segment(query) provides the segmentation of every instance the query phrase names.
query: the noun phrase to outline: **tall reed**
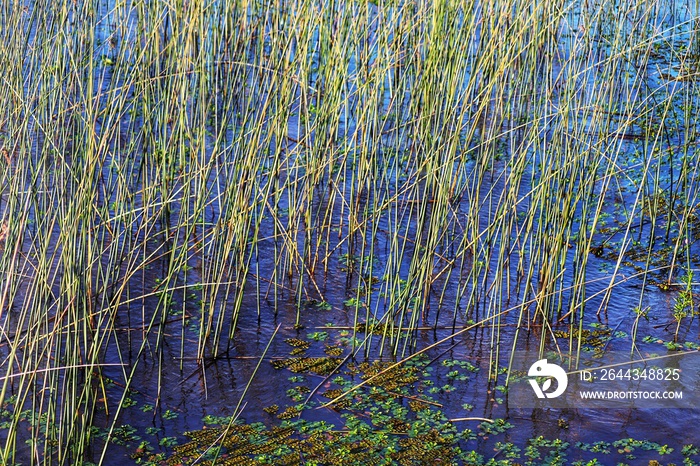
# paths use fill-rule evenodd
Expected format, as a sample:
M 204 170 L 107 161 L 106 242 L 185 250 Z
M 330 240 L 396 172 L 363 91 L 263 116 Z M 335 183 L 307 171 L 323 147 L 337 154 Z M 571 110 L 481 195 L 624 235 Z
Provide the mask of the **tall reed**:
M 365 355 L 406 356 L 414 352 L 420 327 L 457 329 L 470 321 L 487 321 L 493 372 L 534 331 L 541 349 L 552 345 L 556 325 L 576 330 L 618 305 L 614 291 L 632 275 L 642 282 L 633 308 L 643 309 L 645 284 L 670 287 L 685 270 L 697 269 L 698 191 L 696 99 L 697 12 L 691 4 L 681 12 L 669 1 L 555 2 L 350 1 L 110 1 L 4 3 L 0 8 L 0 202 L 0 216 L 7 229 L 0 256 L 0 357 L 2 361 L 0 404 L 7 413 L 0 464 L 75 464 L 87 459 L 89 447 L 110 448 L 92 437 L 96 413 L 106 405 L 112 433 L 128 390 L 146 362 L 157 367 L 160 400 L 166 347 L 176 341 L 181 362 L 191 356 L 201 363 L 233 351 L 242 321 L 288 318 L 298 327 L 315 320 L 308 303 L 329 300 L 340 317 L 344 305 L 354 326 L 366 323 L 370 337 L 356 339 Z M 121 378 L 121 393 L 107 392 L 104 373 Z M 571 336 L 567 350 L 579 352 L 582 339 Z M 344 302 L 333 300 L 344 282 Z

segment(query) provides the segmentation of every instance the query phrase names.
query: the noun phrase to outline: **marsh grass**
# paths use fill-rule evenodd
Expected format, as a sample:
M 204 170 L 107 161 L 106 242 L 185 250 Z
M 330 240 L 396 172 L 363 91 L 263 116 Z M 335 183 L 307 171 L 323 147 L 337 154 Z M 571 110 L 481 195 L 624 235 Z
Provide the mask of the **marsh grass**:
M 91 431 L 95 410 L 109 398 L 102 373 L 108 363 L 121 366 L 125 393 L 145 359 L 163 371 L 163 347 L 178 339 L 180 357 L 217 358 L 231 351 L 242 316 L 256 314 L 260 320 L 293 313 L 296 326 L 304 326 L 307 300 L 326 301 L 328 278 L 343 274 L 351 292 L 345 297 L 353 327 L 375 321 L 379 330 L 358 341 L 360 351 L 406 357 L 416 349 L 415 329 L 487 321 L 493 367 L 535 329 L 542 349 L 553 341 L 555 325 L 568 325 L 571 351 L 580 350 L 583 321 L 605 315 L 615 290 L 632 276 L 640 282 L 637 309 L 643 309 L 647 285 L 670 288 L 698 267 L 697 98 L 698 27 L 696 6 L 661 1 L 577 2 L 364 2 L 149 2 L 5 2 L 1 8 L 0 99 L 0 215 L 2 219 L 0 309 L 1 405 L 14 396 L 14 414 L 4 429 L 1 463 L 70 464 L 82 461 L 95 444 Z M 513 342 L 502 339 L 500 323 L 518 325 Z M 46 421 L 23 429 L 25 408 Z M 334 312 L 342 312 L 342 302 L 331 302 Z M 678 315 L 676 333 L 687 319 Z

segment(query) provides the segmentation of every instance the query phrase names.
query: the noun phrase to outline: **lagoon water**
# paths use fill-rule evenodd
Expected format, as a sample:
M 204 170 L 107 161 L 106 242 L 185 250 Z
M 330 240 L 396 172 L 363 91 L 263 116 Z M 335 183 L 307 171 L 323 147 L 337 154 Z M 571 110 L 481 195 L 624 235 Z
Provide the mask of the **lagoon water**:
M 357 367 L 364 361 L 395 362 L 421 352 L 426 372 L 395 399 L 407 410 L 414 397 L 433 403 L 451 426 L 475 432 L 458 447 L 496 461 L 602 464 L 700 461 L 699 408 L 690 402 L 679 409 L 554 407 L 528 408 L 509 401 L 505 386 L 512 354 L 557 352 L 605 361 L 606 354 L 662 355 L 698 351 L 699 202 L 697 50 L 697 5 L 668 2 L 564 2 L 560 4 L 385 2 L 121 2 L 103 1 L 45 9 L 37 2 L 3 7 L 0 23 L 23 42 L 3 35 L 9 94 L 0 96 L 0 143 L 7 157 L 0 161 L 0 215 L 9 228 L 0 256 L 0 407 L 1 464 L 174 464 L 186 433 L 227 424 L 232 416 L 244 425 L 280 426 L 283 420 L 266 408 L 295 406 L 309 398 L 300 418 L 346 429 L 349 413 L 372 422 L 385 406 L 322 407 L 324 391 L 340 387 L 336 375 L 359 385 L 367 378 Z M 337 347 L 342 363 L 333 375 L 293 370 L 289 357 L 327 357 L 326 346 Z M 697 363 L 682 375 L 685 389 L 699 393 Z M 310 348 L 296 354 L 290 339 L 306 340 Z M 563 458 L 544 458 L 561 447 Z M 526 456 L 539 445 L 542 457 Z

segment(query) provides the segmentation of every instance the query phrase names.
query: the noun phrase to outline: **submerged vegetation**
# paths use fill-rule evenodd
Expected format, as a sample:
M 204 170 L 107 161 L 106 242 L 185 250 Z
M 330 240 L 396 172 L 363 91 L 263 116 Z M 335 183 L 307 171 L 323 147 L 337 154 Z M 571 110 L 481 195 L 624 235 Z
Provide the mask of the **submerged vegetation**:
M 249 357 L 258 362 L 227 407 L 228 425 L 190 436 L 193 442 L 177 448 L 179 458 L 219 454 L 231 460 L 240 441 L 260 445 L 260 455 L 304 454 L 323 464 L 334 464 L 325 455 L 359 449 L 349 417 L 340 432 L 292 419 L 308 411 L 306 405 L 280 408 L 273 428 L 237 422 L 246 394 L 266 358 L 275 357 L 280 370 L 323 377 L 369 374 L 387 362 L 423 352 L 426 341 L 475 349 L 487 363 L 480 393 L 488 404 L 512 353 L 524 344 L 576 353 L 592 348 L 603 353 L 613 338 L 624 351 L 662 342 L 668 350 L 697 349 L 697 278 L 700 228 L 698 141 L 700 33 L 698 4 L 662 0 L 461 2 L 412 0 L 352 1 L 35 1 L 2 2 L 0 18 L 0 464 L 109 464 L 111 448 L 135 434 L 121 420 L 138 395 L 149 399 L 154 415 L 177 417 L 167 404 L 168 391 L 195 378 L 207 397 L 212 367 Z M 389 403 L 397 425 L 373 424 L 388 435 L 369 439 L 388 462 L 415 457 L 480 463 L 457 444 L 464 439 L 432 407 L 420 433 L 403 429 L 426 410 L 411 413 L 391 395 L 377 403 Z M 274 335 L 269 324 L 282 327 L 291 359 L 275 353 L 275 338 L 243 355 L 254 334 Z M 504 440 L 501 455 L 541 464 L 530 444 L 517 446 Z M 654 443 L 605 439 L 609 445 L 580 447 L 629 450 Z M 568 449 L 558 440 L 532 439 L 555 457 Z M 380 388 L 359 377 L 354 394 L 365 397 Z M 327 351 L 312 355 L 304 335 Z M 165 436 L 159 446 L 170 449 L 176 440 Z M 418 384 L 418 374 L 405 375 L 407 384 Z M 341 446 L 332 453 L 317 449 L 332 444 Z M 328 329 L 307 330 L 330 319 Z

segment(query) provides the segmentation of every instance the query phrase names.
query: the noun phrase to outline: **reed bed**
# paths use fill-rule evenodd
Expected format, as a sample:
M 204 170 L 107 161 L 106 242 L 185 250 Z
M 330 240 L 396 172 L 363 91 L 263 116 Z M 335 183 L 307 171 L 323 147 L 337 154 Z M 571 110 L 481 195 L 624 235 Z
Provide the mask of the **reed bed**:
M 1 431 L 0 464 L 78 464 L 90 456 L 103 462 L 110 442 L 95 441 L 92 428 L 95 409 L 109 397 L 101 374 L 108 365 L 121 368 L 122 400 L 145 359 L 161 368 L 164 340 L 178 341 L 181 357 L 216 358 L 231 350 L 243 315 L 269 320 L 283 313 L 301 327 L 309 316 L 309 301 L 328 302 L 335 312 L 351 312 L 353 325 L 375 322 L 381 330 L 361 342 L 361 352 L 401 357 L 414 352 L 416 328 L 486 320 L 517 325 L 514 336 L 504 338 L 498 325 L 488 326 L 495 363 L 540 327 L 535 339 L 544 348 L 557 324 L 578 328 L 586 321 L 605 316 L 616 289 L 631 280 L 642 284 L 629 310 L 642 308 L 649 285 L 671 288 L 698 267 L 698 87 L 698 5 L 663 0 L 603 2 L 506 0 L 501 2 L 405 1 L 120 1 L 4 2 L 0 10 L 0 216 L 3 224 L 0 260 L 0 406 L 12 407 Z M 325 282 L 341 274 L 352 291 L 343 302 L 331 301 Z M 110 422 L 118 426 L 120 403 Z

